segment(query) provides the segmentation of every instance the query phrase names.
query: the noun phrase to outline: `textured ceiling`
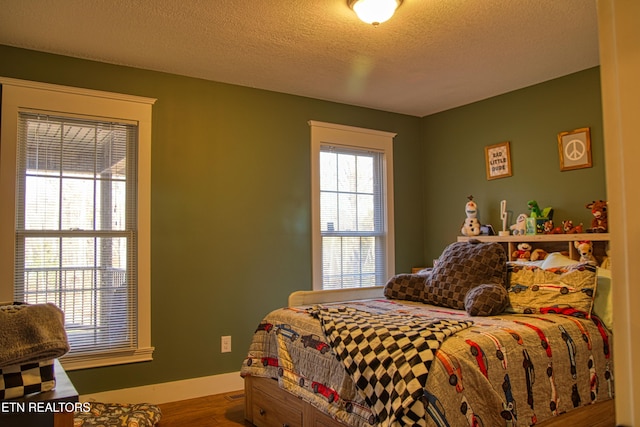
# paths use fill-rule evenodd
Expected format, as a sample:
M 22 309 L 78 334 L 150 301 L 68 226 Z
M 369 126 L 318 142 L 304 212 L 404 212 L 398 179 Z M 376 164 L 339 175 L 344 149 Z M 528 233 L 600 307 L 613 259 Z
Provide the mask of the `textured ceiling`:
M 360 22 L 344 0 L 0 0 L 0 44 L 19 47 L 293 94 L 418 116 L 422 116 L 479 100 L 599 65 L 596 8 L 596 0 L 405 0 L 391 20 L 376 27 Z

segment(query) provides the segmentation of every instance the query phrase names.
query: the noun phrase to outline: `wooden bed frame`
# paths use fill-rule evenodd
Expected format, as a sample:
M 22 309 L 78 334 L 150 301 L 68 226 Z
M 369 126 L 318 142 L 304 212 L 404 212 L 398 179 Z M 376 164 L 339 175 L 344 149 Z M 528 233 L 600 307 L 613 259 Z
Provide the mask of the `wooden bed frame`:
M 280 388 L 276 380 L 266 378 L 246 376 L 244 380 L 245 394 L 245 419 L 257 427 L 345 427 L 345 425 L 325 414 L 307 402 Z M 536 427 L 565 427 L 570 426 L 615 427 L 615 407 L 614 400 L 610 399 L 571 411 L 537 424 Z M 311 304 L 375 298 L 383 297 L 383 286 L 378 287 L 315 291 L 300 291 L 292 293 L 289 297 L 288 306 L 307 305 Z

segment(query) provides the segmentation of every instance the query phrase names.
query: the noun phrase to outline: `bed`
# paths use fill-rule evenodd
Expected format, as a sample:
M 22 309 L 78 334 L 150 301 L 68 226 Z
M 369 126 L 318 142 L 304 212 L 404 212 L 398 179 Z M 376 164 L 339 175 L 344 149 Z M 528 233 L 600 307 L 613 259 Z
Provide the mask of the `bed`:
M 246 402 L 245 418 L 257 426 L 327 426 L 412 425 L 435 426 L 503 426 L 548 425 L 555 420 L 570 424 L 578 417 L 587 417 L 589 425 L 615 425 L 613 410 L 612 336 L 604 323 L 592 310 L 597 284 L 597 269 L 581 264 L 553 267 L 509 265 L 497 244 L 465 243 L 454 243 L 444 250 L 438 267 L 420 274 L 394 276 L 385 287 L 345 293 L 340 291 L 297 293 L 291 297 L 289 306 L 271 312 L 258 324 L 240 374 L 245 378 Z M 476 299 L 465 306 L 472 294 Z

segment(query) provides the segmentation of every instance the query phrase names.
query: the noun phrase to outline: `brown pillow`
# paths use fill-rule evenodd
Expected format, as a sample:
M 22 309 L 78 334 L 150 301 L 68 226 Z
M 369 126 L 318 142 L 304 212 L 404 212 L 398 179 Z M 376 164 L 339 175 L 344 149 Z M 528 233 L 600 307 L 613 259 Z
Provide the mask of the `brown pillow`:
M 425 295 L 424 296 L 426 282 L 430 273 L 422 270 L 421 274 L 399 274 L 390 278 L 384 289 L 384 294 L 386 298 L 393 299 L 415 301 L 419 302 L 424 301 Z
M 509 298 L 507 290 L 501 284 L 483 284 L 470 290 L 466 295 L 464 301 L 465 309 L 467 313 L 473 316 L 490 316 L 500 314 L 505 310 L 509 303 Z
M 497 284 L 506 287 L 506 263 L 507 259 L 505 251 L 502 245 L 496 242 L 480 242 L 476 240 L 471 240 L 467 242 L 456 242 L 446 247 L 433 270 L 425 290 L 425 302 L 432 304 L 463 310 L 465 309 L 465 297 L 470 290 L 482 284 Z

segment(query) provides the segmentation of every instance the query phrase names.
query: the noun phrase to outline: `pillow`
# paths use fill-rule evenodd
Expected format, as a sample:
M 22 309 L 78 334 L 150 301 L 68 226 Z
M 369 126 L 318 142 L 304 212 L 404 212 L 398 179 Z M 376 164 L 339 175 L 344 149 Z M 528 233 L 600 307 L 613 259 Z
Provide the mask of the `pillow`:
M 490 316 L 500 314 L 505 310 L 509 303 L 509 298 L 507 290 L 501 284 L 482 284 L 470 290 L 466 295 L 464 301 L 465 310 L 472 316 Z
M 508 291 L 510 301 L 507 311 L 515 313 L 523 313 L 527 314 L 540 313 L 540 308 L 569 308 L 584 312 L 586 317 L 590 317 L 597 286 L 596 279 L 596 267 L 585 263 L 547 269 L 532 267 L 511 266 L 510 283 Z
M 424 269 L 418 274 L 399 274 L 391 277 L 385 286 L 384 291 L 385 298 L 394 299 L 405 300 L 422 302 L 424 300 L 425 286 L 430 273 L 430 269 Z
M 592 312 L 602 320 L 606 327 L 612 330 L 613 326 L 611 283 L 611 273 L 609 269 L 598 268 L 597 271 L 597 290 L 596 290 Z
M 554 252 L 549 254 L 544 260 L 541 266 L 544 269 L 548 269 L 558 267 L 562 267 L 572 265 L 580 263 L 579 262 L 568 257 L 559 252 Z
M 506 253 L 502 245 L 496 242 L 483 242 L 473 239 L 466 242 L 459 242 L 453 243 L 446 247 L 432 271 L 426 285 L 424 302 L 461 310 L 465 310 L 465 297 L 470 290 L 482 284 L 498 284 L 506 287 Z

